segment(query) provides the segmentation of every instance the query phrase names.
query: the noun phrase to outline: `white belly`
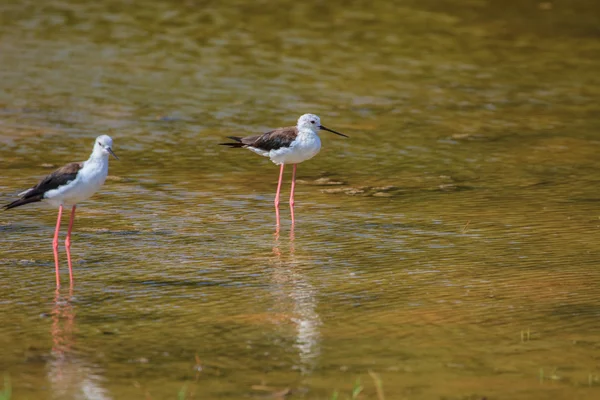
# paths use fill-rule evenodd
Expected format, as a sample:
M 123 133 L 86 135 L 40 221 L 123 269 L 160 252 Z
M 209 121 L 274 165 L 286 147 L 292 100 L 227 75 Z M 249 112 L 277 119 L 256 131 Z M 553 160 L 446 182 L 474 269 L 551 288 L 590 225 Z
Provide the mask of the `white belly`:
M 57 207 L 61 205 L 68 206 L 77 204 L 90 198 L 103 185 L 107 175 L 107 169 L 101 168 L 90 168 L 77 176 L 77 178 L 68 184 L 47 192 L 44 197 L 45 201 L 53 206 Z
M 321 142 L 317 134 L 305 135 L 300 134 L 290 147 L 277 149 L 278 150 L 272 150 L 267 154 L 275 164 L 297 164 L 312 158 L 320 151 L 321 146 Z

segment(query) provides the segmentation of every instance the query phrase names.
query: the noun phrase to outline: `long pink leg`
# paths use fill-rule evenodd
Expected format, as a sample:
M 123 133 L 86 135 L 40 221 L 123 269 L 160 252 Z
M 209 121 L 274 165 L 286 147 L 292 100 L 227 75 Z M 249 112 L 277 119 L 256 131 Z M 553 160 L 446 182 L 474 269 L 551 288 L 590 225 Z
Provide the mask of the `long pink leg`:
M 291 186 L 290 199 L 289 201 L 291 214 L 292 224 L 296 223 L 295 222 L 294 213 L 294 207 L 295 203 L 294 198 L 295 187 L 296 179 L 296 174 L 297 164 L 294 164 L 293 167 L 292 182 Z
M 283 175 L 285 164 L 281 164 L 280 171 L 279 179 L 278 182 L 277 191 L 274 202 L 276 208 L 278 208 L 280 203 L 280 192 L 282 184 Z
M 295 222 L 295 218 L 293 205 L 292 207 L 290 207 L 291 223 L 292 226 L 294 226 Z
M 296 179 L 296 174 L 297 164 L 294 164 L 293 167 L 292 181 L 291 188 L 290 198 L 289 203 L 291 207 L 294 207 L 295 203 L 294 198 L 295 187 Z
M 58 239 L 60 228 L 63 207 L 61 204 L 59 208 L 53 243 L 53 250 L 55 262 L 56 284 L 57 288 L 61 287 L 60 286 L 59 260 L 58 257 Z
M 276 225 L 279 226 L 280 224 L 279 203 L 280 205 L 280 194 L 282 183 L 283 175 L 285 164 L 281 164 L 280 170 L 280 174 L 278 182 L 277 191 L 274 202 L 275 206 L 276 214 Z
M 71 241 L 70 239 L 74 221 L 76 208 L 76 205 L 73 205 L 71 214 L 69 224 L 67 235 L 65 241 L 65 246 L 68 259 L 69 274 L 70 282 L 71 287 L 73 283 L 72 263 L 70 249 Z
M 276 214 L 276 227 L 279 228 L 280 224 L 280 212 L 279 207 L 277 207 L 275 208 Z

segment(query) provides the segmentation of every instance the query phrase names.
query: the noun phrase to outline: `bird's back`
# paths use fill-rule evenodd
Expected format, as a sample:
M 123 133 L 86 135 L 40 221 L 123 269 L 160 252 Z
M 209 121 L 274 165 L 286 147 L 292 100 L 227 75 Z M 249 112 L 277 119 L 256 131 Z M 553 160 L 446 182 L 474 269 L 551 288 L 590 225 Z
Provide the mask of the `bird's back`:
M 59 189 L 66 186 L 76 179 L 78 173 L 83 167 L 84 162 L 73 162 L 75 163 L 70 163 L 56 170 L 39 181 L 38 184 L 18 194 L 21 198 L 3 207 L 8 209 L 31 203 L 40 201 L 44 199 L 48 193 Z
M 247 147 L 266 152 L 284 147 L 289 147 L 296 138 L 298 134 L 298 131 L 296 127 L 282 127 L 265 133 L 260 135 L 255 135 L 243 137 L 230 136 L 229 138 L 236 141 L 233 143 L 222 143 L 222 145 L 227 145 L 231 147 Z

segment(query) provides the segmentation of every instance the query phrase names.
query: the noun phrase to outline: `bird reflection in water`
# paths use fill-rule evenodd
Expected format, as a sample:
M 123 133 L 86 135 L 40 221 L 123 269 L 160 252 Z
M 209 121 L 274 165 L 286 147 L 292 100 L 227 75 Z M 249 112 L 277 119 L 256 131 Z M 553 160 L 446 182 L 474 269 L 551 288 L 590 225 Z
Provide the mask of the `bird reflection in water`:
M 304 374 L 308 374 L 316 367 L 320 353 L 320 331 L 321 321 L 317 309 L 317 297 L 318 293 L 305 274 L 306 270 L 302 268 L 302 263 L 298 261 L 296 254 L 294 224 L 290 226 L 289 245 L 289 258 L 282 254 L 281 248 L 279 224 L 276 228 L 273 250 L 272 270 L 272 278 L 277 288 L 276 292 L 277 300 L 274 312 L 285 317 L 285 322 L 291 322 L 295 327 L 294 347 L 298 350 L 299 362 L 298 369 Z
M 51 335 L 53 344 L 50 357 L 47 364 L 47 375 L 52 388 L 53 398 L 60 399 L 76 399 L 107 400 L 111 398 L 99 384 L 101 377 L 94 371 L 94 367 L 85 362 L 81 354 L 77 354 L 75 343 L 76 331 L 76 316 L 72 301 L 73 295 L 73 289 L 71 285 L 68 295 L 62 297 L 58 288 L 55 293 L 52 315 Z

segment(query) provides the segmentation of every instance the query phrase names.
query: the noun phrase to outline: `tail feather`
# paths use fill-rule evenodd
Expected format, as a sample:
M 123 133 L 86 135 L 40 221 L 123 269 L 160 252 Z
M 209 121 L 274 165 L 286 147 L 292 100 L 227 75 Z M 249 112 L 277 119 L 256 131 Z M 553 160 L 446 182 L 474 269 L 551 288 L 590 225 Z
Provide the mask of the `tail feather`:
M 22 192 L 17 194 L 17 196 L 22 197 L 26 196 L 28 194 L 34 190 L 35 188 L 36 187 L 31 187 L 33 188 L 30 188 Z
M 238 148 L 245 147 L 246 145 L 242 143 L 242 139 L 241 137 L 231 136 L 227 138 L 237 141 L 234 143 L 231 142 L 227 143 L 219 143 L 219 145 L 223 145 L 228 146 L 232 148 Z
M 22 198 L 12 202 L 12 203 L 2 206 L 6 210 L 17 207 L 27 204 L 40 201 L 43 199 L 43 194 L 38 195 L 26 198 Z

